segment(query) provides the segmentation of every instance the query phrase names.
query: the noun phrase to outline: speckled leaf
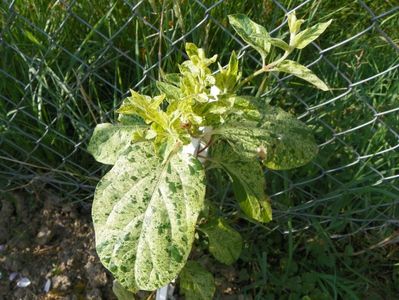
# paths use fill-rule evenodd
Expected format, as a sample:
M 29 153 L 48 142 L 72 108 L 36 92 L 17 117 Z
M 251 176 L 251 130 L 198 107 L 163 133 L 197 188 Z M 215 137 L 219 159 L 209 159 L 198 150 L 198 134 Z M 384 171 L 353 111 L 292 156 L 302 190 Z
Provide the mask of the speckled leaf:
M 158 82 L 157 80 L 156 85 L 158 89 L 161 93 L 166 95 L 167 100 L 170 102 L 170 100 L 178 100 L 182 98 L 183 97 L 181 92 L 179 88 L 176 86 L 165 82 L 159 81 Z
M 208 238 L 209 244 L 209 250 L 212 255 L 219 261 L 225 264 L 230 265 L 236 261 L 239 257 L 242 249 L 242 238 L 240 234 L 235 230 L 222 218 L 219 218 L 212 220 L 201 227 L 200 230 L 205 233 Z
M 314 74 L 311 70 L 297 62 L 289 60 L 285 60 L 275 67 L 272 71 L 278 71 L 287 73 L 291 74 L 308 82 L 320 89 L 324 91 L 328 91 L 329 89 L 327 85 Z
M 235 119 L 226 123 L 223 127 L 213 130 L 215 134 L 220 135 L 226 139 L 237 153 L 250 159 L 261 158 L 266 166 L 271 169 L 289 169 L 301 166 L 307 163 L 313 159 L 318 151 L 312 131 L 303 123 L 288 113 L 278 108 L 265 105 L 261 113 L 262 117 L 258 122 L 235 118 Z
M 235 197 L 244 213 L 249 217 L 260 222 L 269 222 L 272 218 L 272 213 L 269 200 L 264 190 L 265 186 L 265 181 L 263 171 L 258 160 L 253 158 L 248 159 L 248 157 L 242 155 L 231 148 L 228 144 L 222 142 L 218 142 L 213 145 L 210 152 L 211 160 L 216 166 L 223 168 L 231 178 Z
M 181 75 L 178 73 L 167 73 L 162 76 L 163 81 L 165 81 L 167 83 L 171 84 L 175 86 L 179 86 L 180 84 Z
M 113 165 L 118 158 L 131 144 L 133 135 L 138 129 L 142 129 L 148 127 L 144 125 L 124 125 L 107 123 L 103 123 L 97 125 L 90 140 L 88 147 L 88 151 L 92 154 L 97 161 L 103 163 Z
M 201 163 L 193 156 L 179 152 L 172 154 L 163 164 L 161 158 L 155 156 L 152 144 L 143 142 L 133 145 L 128 153 L 127 152 L 117 160 L 114 166 L 101 180 L 97 186 L 92 209 L 96 241 L 97 252 L 104 266 L 111 271 L 120 284 L 130 290 L 154 290 L 166 284 L 175 278 L 185 263 L 192 246 L 196 222 L 203 205 L 205 189 L 204 180 L 204 171 Z
M 270 36 L 266 29 L 262 26 L 254 22 L 245 15 L 243 14 L 235 14 L 233 15 L 229 15 L 229 21 L 232 27 L 242 39 L 260 53 L 263 59 L 267 56 L 270 51 L 271 44 L 270 41 Z
M 331 23 L 332 19 L 327 22 L 317 24 L 298 33 L 295 37 L 292 44 L 295 48 L 302 49 L 320 36 L 327 28 Z
M 213 275 L 204 268 L 200 263 L 193 261 L 188 261 L 186 265 L 183 269 L 180 275 L 180 289 L 184 294 L 186 300 L 209 300 L 213 299 L 213 295 L 215 291 L 215 285 Z
M 120 114 L 131 115 L 135 115 L 139 116 L 148 124 L 155 123 L 159 125 L 159 127 L 164 129 L 168 128 L 169 122 L 168 118 L 165 112 L 161 109 L 161 105 L 165 98 L 165 94 L 163 94 L 153 97 L 146 96 L 138 93 L 131 89 L 131 96 L 126 98 L 123 102 L 121 106 L 116 112 Z
M 185 65 L 189 68 L 187 69 L 193 70 L 192 67 L 197 67 L 193 69 L 199 68 L 198 69 L 198 70 L 203 69 L 200 71 L 206 71 L 205 67 L 206 67 L 216 62 L 217 56 L 218 55 L 215 55 L 210 58 L 206 57 L 204 49 L 200 48 L 198 48 L 195 44 L 191 43 L 187 43 L 185 44 L 185 48 L 187 55 L 188 55 L 190 60 L 188 61 L 183 62 L 183 65 L 189 62 L 189 64 Z
M 136 291 L 132 292 L 124 288 L 118 281 L 114 280 L 113 283 L 112 290 L 118 300 L 133 300 L 135 299 L 134 292 L 138 292 Z

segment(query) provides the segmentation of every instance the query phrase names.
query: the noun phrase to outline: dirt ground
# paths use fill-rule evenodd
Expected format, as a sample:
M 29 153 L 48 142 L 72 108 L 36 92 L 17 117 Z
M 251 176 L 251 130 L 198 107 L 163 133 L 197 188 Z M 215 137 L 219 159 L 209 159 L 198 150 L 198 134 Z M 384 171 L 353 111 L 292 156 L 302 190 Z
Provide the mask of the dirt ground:
M 14 193 L 1 196 L 0 215 L 0 300 L 25 299 L 116 299 L 112 292 L 112 278 L 101 265 L 95 251 L 94 244 L 94 237 L 90 219 L 90 210 L 81 205 L 71 205 L 61 204 L 55 196 L 48 194 L 37 195 L 25 193 Z
M 90 206 L 79 203 L 74 205 L 61 202 L 57 196 L 48 192 L 38 194 L 22 192 L 0 195 L 0 300 L 43 300 L 78 300 L 82 299 L 95 300 L 112 300 L 117 299 L 112 291 L 113 278 L 101 264 L 95 251 L 94 236 L 90 213 Z M 193 251 L 192 256 L 202 262 L 215 276 L 215 282 L 217 286 L 217 298 L 229 300 L 241 300 L 245 298 L 237 292 L 237 273 L 232 266 L 225 266 L 215 262 L 201 252 Z M 155 299 L 155 292 L 139 292 L 135 299 Z M 179 296 L 178 286 L 172 299 L 184 299 L 184 296 Z

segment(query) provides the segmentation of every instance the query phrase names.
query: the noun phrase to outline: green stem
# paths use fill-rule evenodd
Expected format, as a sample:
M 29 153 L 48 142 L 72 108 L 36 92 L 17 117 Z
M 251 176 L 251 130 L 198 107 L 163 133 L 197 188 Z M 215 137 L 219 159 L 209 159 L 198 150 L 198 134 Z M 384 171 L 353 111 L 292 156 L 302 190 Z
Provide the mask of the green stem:
M 292 50 L 290 51 L 285 51 L 282 57 L 266 66 L 267 67 L 267 71 L 268 71 L 276 66 L 287 58 L 292 51 Z
M 251 80 L 259 75 L 260 75 L 266 72 L 265 68 L 267 67 L 265 66 L 260 69 L 256 71 L 252 74 L 248 76 L 248 77 L 241 81 L 238 87 L 240 88 L 246 84 L 247 83 L 251 81 Z
M 280 58 L 273 62 L 267 65 L 265 65 L 260 69 L 256 71 L 243 80 L 242 80 L 238 86 L 239 89 L 256 77 L 264 73 L 268 72 L 281 62 L 285 60 L 292 51 L 292 50 L 289 51 L 285 51 L 283 55 Z

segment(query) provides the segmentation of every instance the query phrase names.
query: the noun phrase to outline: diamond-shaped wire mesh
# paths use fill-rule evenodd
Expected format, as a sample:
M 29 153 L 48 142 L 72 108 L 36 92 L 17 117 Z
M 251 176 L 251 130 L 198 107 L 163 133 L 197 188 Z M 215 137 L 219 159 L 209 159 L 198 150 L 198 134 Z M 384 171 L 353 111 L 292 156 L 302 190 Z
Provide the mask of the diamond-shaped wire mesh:
M 294 219 L 296 229 L 306 228 L 312 218 L 326 224 L 332 219 L 342 219 L 343 226 L 351 222 L 351 232 L 397 224 L 397 205 L 399 201 L 399 85 L 398 31 L 399 6 L 392 1 L 346 1 L 342 7 L 332 1 L 287 1 L 267 0 L 249 4 L 244 1 L 208 1 L 204 0 L 176 1 L 101 1 L 95 4 L 88 1 L 36 1 L 28 6 L 22 1 L 7 0 L 0 3 L 0 47 L 1 51 L 0 72 L 0 176 L 1 190 L 6 191 L 22 188 L 33 190 L 47 188 L 55 191 L 63 198 L 74 201 L 90 201 L 96 183 L 106 170 L 93 160 L 86 150 L 87 143 L 95 124 L 114 120 L 114 112 L 130 88 L 150 93 L 161 71 L 173 72 L 184 57 L 184 42 L 192 41 L 205 48 L 209 54 L 217 53 L 224 62 L 234 48 L 238 52 L 246 69 L 261 65 L 256 53 L 243 44 L 232 31 L 227 22 L 227 14 L 243 12 L 267 27 L 273 36 L 284 36 L 287 12 L 295 11 L 311 23 L 337 18 L 322 37 L 295 57 L 319 74 L 333 88 L 329 93 L 318 92 L 289 76 L 273 77 L 263 90 L 252 87 L 247 88 L 248 93 L 259 93 L 274 104 L 292 112 L 314 129 L 320 150 L 319 157 L 307 166 L 287 172 L 266 172 L 267 187 L 273 202 L 276 220 L 283 225 L 286 219 Z M 348 213 L 346 209 L 348 205 L 357 207 Z

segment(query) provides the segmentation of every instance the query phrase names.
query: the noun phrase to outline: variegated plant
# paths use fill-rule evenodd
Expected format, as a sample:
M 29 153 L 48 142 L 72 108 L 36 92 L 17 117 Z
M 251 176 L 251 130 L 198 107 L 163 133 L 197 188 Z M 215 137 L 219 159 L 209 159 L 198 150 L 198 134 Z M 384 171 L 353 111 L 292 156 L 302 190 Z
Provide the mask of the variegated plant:
M 259 52 L 263 63 L 263 67 L 243 80 L 236 54 L 232 53 L 228 65 L 214 73 L 209 67 L 217 61 L 217 55 L 207 59 L 203 50 L 190 43 L 185 44 L 188 60 L 179 65 L 180 74 L 167 74 L 162 81 L 157 82 L 159 94 L 153 97 L 142 95 L 133 91 L 117 111 L 120 115 L 117 124 L 99 124 L 95 129 L 88 149 L 97 161 L 114 166 L 97 185 L 92 210 L 96 239 L 97 252 L 103 264 L 116 277 L 115 291 L 119 298 L 128 298 L 130 293 L 139 290 L 154 290 L 170 282 L 181 272 L 180 286 L 187 299 L 211 299 L 214 291 L 213 278 L 199 263 L 188 261 L 196 230 L 208 238 L 209 252 L 222 263 L 231 264 L 239 257 L 242 241 L 240 235 L 229 225 L 229 221 L 210 214 L 201 224 L 197 224 L 199 215 L 204 208 L 206 184 L 205 172 L 218 168 L 227 173 L 231 181 L 239 209 L 249 218 L 259 222 L 268 222 L 273 218 L 269 200 L 264 191 L 264 179 L 262 165 L 275 170 L 293 168 L 306 164 L 317 154 L 317 147 L 312 133 L 307 126 L 279 108 L 269 106 L 254 98 L 241 94 L 239 90 L 256 76 L 270 72 L 283 72 L 292 74 L 312 84 L 322 90 L 328 90 L 327 86 L 306 67 L 286 58 L 295 49 L 302 49 L 315 39 L 326 29 L 330 22 L 322 23 L 300 31 L 303 20 L 297 20 L 293 13 L 288 16 L 290 39 L 288 43 L 280 39 L 270 37 L 266 29 L 252 21 L 243 14 L 229 16 L 230 23 L 243 40 Z M 266 64 L 272 46 L 283 49 L 283 54 L 276 60 Z

